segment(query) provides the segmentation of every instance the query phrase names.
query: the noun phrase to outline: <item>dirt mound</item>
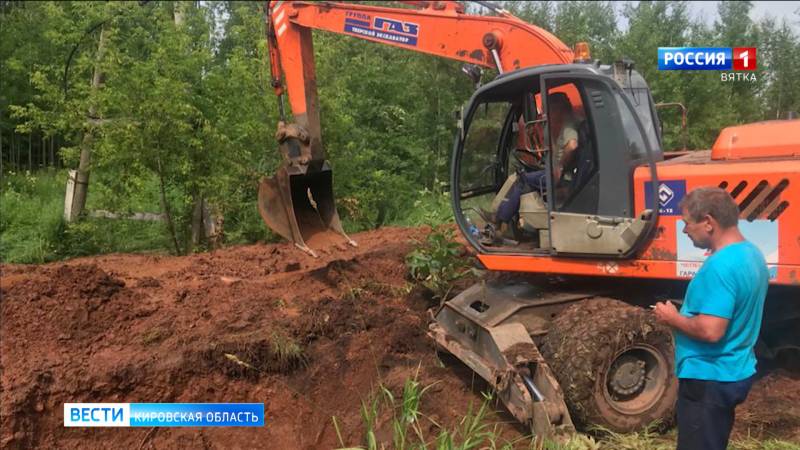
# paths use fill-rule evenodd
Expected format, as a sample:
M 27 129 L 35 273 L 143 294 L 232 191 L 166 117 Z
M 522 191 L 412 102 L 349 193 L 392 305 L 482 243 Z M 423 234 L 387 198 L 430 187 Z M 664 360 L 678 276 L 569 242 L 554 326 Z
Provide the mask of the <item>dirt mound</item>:
M 399 393 L 405 380 L 417 373 L 422 385 L 438 382 L 434 390 L 447 392 L 447 398 L 437 398 L 428 410 L 443 424 L 454 423 L 480 395 L 471 389 L 467 373 L 443 368 L 425 335 L 428 301 L 407 285 L 403 260 L 411 248 L 410 239 L 422 230 L 389 228 L 356 236 L 360 247 L 327 248 L 318 259 L 306 256 L 287 244 L 245 246 L 180 258 L 138 255 L 111 255 L 42 266 L 3 266 L 0 307 L 3 322 L 0 331 L 0 398 L 1 402 L 0 445 L 5 448 L 44 448 L 131 447 L 158 447 L 253 448 L 269 441 L 272 448 L 330 448 L 340 445 L 331 418 L 335 415 L 346 445 L 362 443 L 361 403 L 379 383 Z M 268 424 L 262 429 L 159 429 L 153 432 L 135 429 L 69 429 L 63 427 L 63 402 L 264 402 Z
M 364 427 L 360 407 L 380 384 L 399 398 L 406 380 L 416 376 L 422 386 L 429 386 L 421 406 L 431 428 L 425 436 L 435 437 L 435 424 L 453 429 L 471 405 L 481 403 L 485 383 L 451 357 L 440 360 L 425 335 L 431 303 L 419 289 L 412 289 L 405 279 L 404 257 L 411 249 L 410 238 L 420 236 L 427 230 L 386 228 L 354 236 L 360 247 L 341 246 L 324 249 L 316 260 L 287 244 L 252 245 L 185 257 L 142 255 L 107 255 L 42 266 L 3 265 L 0 289 L 0 448 L 247 448 L 333 448 L 341 445 L 331 417 L 335 417 L 344 445 L 363 445 Z M 63 428 L 64 402 L 264 402 L 267 426 L 260 428 L 161 428 L 157 429 Z M 498 412 L 489 417 L 510 440 L 526 430 L 513 424 L 509 414 Z M 391 422 L 379 417 L 377 437 L 391 443 Z
M 111 276 L 93 264 L 79 264 L 74 266 L 63 266 L 51 269 L 39 269 L 39 275 L 47 276 L 47 280 L 36 278 L 24 279 L 11 285 L 8 291 L 8 295 L 16 297 L 26 301 L 36 301 L 42 299 L 58 299 L 67 301 L 75 299 L 82 299 L 97 302 L 106 302 L 125 286 L 124 282 Z

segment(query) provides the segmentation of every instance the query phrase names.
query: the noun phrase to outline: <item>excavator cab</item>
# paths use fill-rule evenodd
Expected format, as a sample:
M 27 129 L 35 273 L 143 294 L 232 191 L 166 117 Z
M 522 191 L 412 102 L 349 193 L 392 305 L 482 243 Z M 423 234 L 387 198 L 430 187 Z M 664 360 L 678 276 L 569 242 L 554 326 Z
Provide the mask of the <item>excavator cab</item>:
M 538 260 L 555 267 L 567 257 L 582 257 L 593 266 L 599 260 L 630 257 L 646 242 L 658 218 L 658 210 L 634 210 L 634 170 L 643 166 L 650 167 L 650 182 L 658 184 L 655 163 L 662 159 L 655 110 L 644 80 L 630 74 L 622 84 L 599 65 L 575 64 L 523 69 L 502 75 L 475 92 L 465 108 L 451 163 L 451 190 L 455 219 L 467 240 L 479 251 L 481 259 L 492 259 L 505 270 L 523 272 Z M 428 332 L 438 345 L 453 354 L 492 385 L 510 412 L 522 423 L 530 422 L 538 434 L 553 434 L 574 429 L 571 416 L 565 405 L 564 372 L 555 373 L 539 349 L 544 336 L 551 332 L 550 322 L 570 303 L 596 297 L 594 293 L 553 290 L 522 278 L 510 280 L 484 280 L 441 305 Z M 635 390 L 617 395 L 614 374 L 596 392 L 612 392 L 602 403 L 611 405 L 614 426 L 622 430 L 646 418 L 646 412 L 660 410 L 668 372 L 664 358 L 645 356 L 633 361 L 623 351 L 612 366 L 612 372 L 630 362 L 639 370 Z M 512 220 L 494 229 L 498 203 L 515 196 L 516 210 Z M 538 168 L 522 163 L 526 153 L 543 153 L 543 164 Z M 509 179 L 541 181 L 540 186 L 509 187 Z M 554 111 L 556 97 L 569 98 L 569 110 Z M 567 158 L 558 147 L 573 139 L 578 143 Z M 659 204 L 652 192 L 649 204 Z M 650 346 L 641 355 L 651 355 Z
M 506 74 L 476 91 L 466 108 L 452 163 L 452 189 L 455 217 L 467 237 L 482 253 L 496 253 L 629 257 L 648 236 L 658 211 L 634 211 L 633 169 L 642 165 L 650 165 L 653 183 L 656 178 L 655 163 L 663 158 L 652 99 L 646 87 L 632 96 L 632 83 L 621 85 L 599 67 L 587 65 L 543 66 Z M 566 158 L 562 158 L 563 128 L 572 128 L 578 146 Z M 556 118 L 549 104 L 557 96 L 569 98 L 568 118 Z M 542 154 L 542 163 L 538 168 L 525 163 L 525 154 Z M 508 213 L 498 210 L 505 201 L 515 209 L 514 217 L 504 222 L 500 219 Z

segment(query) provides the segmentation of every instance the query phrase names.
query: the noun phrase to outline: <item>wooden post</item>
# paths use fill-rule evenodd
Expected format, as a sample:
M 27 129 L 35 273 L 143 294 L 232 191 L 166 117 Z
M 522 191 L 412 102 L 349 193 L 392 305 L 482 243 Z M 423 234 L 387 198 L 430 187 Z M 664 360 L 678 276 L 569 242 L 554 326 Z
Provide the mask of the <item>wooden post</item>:
M 66 185 L 65 197 L 64 206 L 64 217 L 65 221 L 70 222 L 72 215 L 73 199 L 75 191 L 75 181 L 77 174 L 77 170 L 69 170 L 68 175 L 68 179 Z
M 224 234 L 224 226 L 223 215 L 217 206 L 204 202 L 205 209 L 204 207 L 203 227 L 206 240 L 210 249 L 216 249 L 222 246 Z
M 187 253 L 190 253 L 194 251 L 194 247 L 202 243 L 201 242 L 203 237 L 203 226 L 202 228 L 205 205 L 201 197 L 196 194 L 194 196 L 194 202 L 191 226 L 191 234 L 189 242 L 187 244 Z

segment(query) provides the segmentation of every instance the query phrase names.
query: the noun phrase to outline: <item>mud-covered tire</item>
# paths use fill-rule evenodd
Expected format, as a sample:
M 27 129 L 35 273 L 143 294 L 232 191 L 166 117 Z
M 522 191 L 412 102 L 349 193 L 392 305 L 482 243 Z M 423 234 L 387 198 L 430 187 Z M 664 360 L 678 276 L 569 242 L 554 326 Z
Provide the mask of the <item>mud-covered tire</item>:
M 670 329 L 655 322 L 651 312 L 616 300 L 604 298 L 594 298 L 579 302 L 567 308 L 554 319 L 547 334 L 542 341 L 541 352 L 553 370 L 561 386 L 573 420 L 580 427 L 602 426 L 613 431 L 626 432 L 637 430 L 658 421 L 663 425 L 672 423 L 677 395 L 678 381 L 674 374 L 674 346 Z

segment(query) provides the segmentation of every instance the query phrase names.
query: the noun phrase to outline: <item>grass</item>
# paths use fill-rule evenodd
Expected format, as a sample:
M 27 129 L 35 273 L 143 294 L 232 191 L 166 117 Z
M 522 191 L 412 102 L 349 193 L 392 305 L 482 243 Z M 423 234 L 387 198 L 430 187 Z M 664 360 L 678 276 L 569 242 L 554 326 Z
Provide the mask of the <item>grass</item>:
M 46 170 L 35 173 L 5 173 L 0 188 L 0 261 L 12 263 L 42 263 L 66 258 L 114 252 L 138 252 L 168 249 L 163 223 L 138 221 L 122 219 L 86 218 L 77 223 L 68 224 L 63 220 L 64 194 L 67 176 L 66 171 Z M 88 197 L 102 199 L 100 195 L 94 195 L 95 190 L 103 191 L 101 184 L 95 183 Z
M 299 342 L 281 330 L 273 330 L 265 336 L 263 331 L 250 332 L 239 335 L 224 342 L 214 344 L 201 352 L 203 359 L 213 367 L 221 368 L 226 374 L 235 378 L 242 377 L 257 377 L 269 373 L 282 373 L 287 374 L 308 364 L 308 358 Z
M 51 171 L 38 176 L 28 172 L 16 174 L 11 173 L 4 176 L 0 189 L 0 260 L 5 262 L 42 263 L 56 258 L 59 247 L 58 238 L 63 234 L 65 227 L 62 216 L 63 210 L 63 187 L 58 179 L 66 180 L 66 173 Z
M 282 333 L 277 332 L 273 332 L 270 337 L 270 343 L 271 357 L 273 364 L 278 370 L 283 372 L 288 371 L 297 366 L 306 364 L 306 357 L 300 344 L 293 338 Z
M 10 263 L 42 263 L 74 257 L 120 252 L 126 253 L 147 252 L 171 252 L 174 248 L 167 233 L 165 224 L 159 221 L 149 221 L 87 217 L 70 224 L 65 223 L 63 216 L 67 171 L 48 169 L 36 172 L 4 173 L 0 185 L 0 261 Z M 118 183 L 93 175 L 87 199 L 87 211 L 105 210 L 124 216 L 137 212 L 159 213 L 161 209 L 156 179 L 135 180 L 119 194 L 108 186 Z M 267 231 L 258 213 L 254 199 L 236 197 L 228 206 L 225 217 L 226 244 L 244 244 L 275 237 Z M 180 229 L 180 240 L 186 238 L 189 226 L 187 220 L 190 209 L 184 194 L 173 189 L 167 192 L 176 222 Z
M 417 450 L 426 449 L 449 450 L 467 450 L 483 448 L 511 448 L 508 443 L 498 446 L 499 438 L 496 431 L 486 420 L 491 404 L 491 396 L 487 395 L 479 407 L 475 408 L 471 405 L 466 414 L 454 429 L 446 429 L 422 412 L 423 397 L 434 384 L 423 386 L 418 379 L 419 366 L 415 376 L 406 380 L 400 396 L 395 396 L 389 388 L 381 384 L 367 399 L 362 401 L 360 411 L 364 428 L 364 447 L 346 447 L 336 417 L 331 417 L 342 448 L 365 448 L 369 450 L 376 450 L 390 448 L 397 450 Z M 391 433 L 391 444 L 378 441 L 378 430 L 387 425 Z M 434 435 L 426 435 L 425 430 L 429 429 L 431 424 L 439 432 Z M 387 413 L 389 417 L 388 422 L 380 421 Z
M 149 346 L 160 342 L 167 338 L 170 334 L 169 330 L 159 327 L 154 327 L 146 332 L 141 336 L 141 340 L 142 344 Z
M 612 448 L 622 450 L 667 450 L 675 447 L 674 436 L 670 437 L 661 435 L 654 431 L 659 427 L 659 423 L 655 422 L 641 431 L 633 433 L 618 433 L 602 427 L 595 427 L 591 430 L 601 437 L 598 444 L 603 448 Z
M 729 446 L 729 450 L 800 450 L 800 443 L 796 443 L 788 442 L 783 440 L 775 439 L 760 440 L 752 437 L 732 441 Z
M 663 435 L 656 432 L 657 423 L 637 433 L 618 433 L 602 428 L 594 428 L 591 435 L 577 433 L 554 440 L 541 440 L 529 435 L 510 440 L 503 436 L 503 424 L 491 422 L 489 415 L 495 402 L 490 394 L 485 394 L 480 406 L 470 405 L 466 413 L 454 426 L 447 428 L 442 424 L 437 423 L 423 412 L 425 394 L 435 383 L 424 386 L 418 380 L 419 366 L 415 376 L 406 380 L 400 396 L 396 396 L 385 385 L 380 385 L 362 402 L 360 410 L 363 428 L 363 442 L 356 446 L 349 446 L 344 440 L 338 420 L 334 415 L 332 421 L 341 450 L 365 449 L 370 450 L 394 449 L 399 450 L 471 450 L 476 449 L 583 450 L 671 450 L 675 448 L 676 430 Z M 800 444 L 776 439 L 759 440 L 754 438 L 731 440 L 729 450 L 800 450 Z M 431 428 L 436 431 L 424 433 Z M 384 436 L 385 442 L 377 436 Z

